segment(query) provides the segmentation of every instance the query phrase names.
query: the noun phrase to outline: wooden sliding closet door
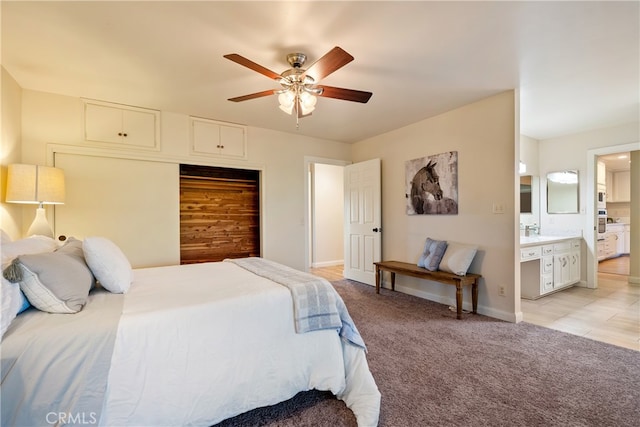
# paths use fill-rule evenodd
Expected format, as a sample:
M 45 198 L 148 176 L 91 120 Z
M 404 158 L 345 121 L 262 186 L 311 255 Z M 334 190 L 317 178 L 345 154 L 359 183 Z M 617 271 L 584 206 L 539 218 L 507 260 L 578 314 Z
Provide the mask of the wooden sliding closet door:
M 218 261 L 228 258 L 236 258 L 260 255 L 259 171 L 187 165 L 180 165 L 180 255 L 182 264 Z

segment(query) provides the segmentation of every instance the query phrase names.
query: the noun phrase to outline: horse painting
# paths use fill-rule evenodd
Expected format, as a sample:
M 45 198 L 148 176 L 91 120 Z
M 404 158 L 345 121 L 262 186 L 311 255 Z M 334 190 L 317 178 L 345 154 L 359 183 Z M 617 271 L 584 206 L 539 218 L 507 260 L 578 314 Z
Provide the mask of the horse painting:
M 443 196 L 443 193 L 439 183 L 439 177 L 437 173 L 434 169 L 437 163 L 430 160 L 428 164 L 420 169 L 415 175 L 411 182 L 411 199 L 414 209 L 417 214 L 424 214 L 424 203 L 427 198 L 428 194 L 431 194 L 435 200 L 441 200 Z
M 426 165 L 424 165 L 425 158 L 407 162 L 408 193 L 406 196 L 408 200 L 407 213 L 412 214 L 458 214 L 457 193 L 457 151 L 429 157 Z M 441 178 L 436 170 L 437 164 L 440 164 L 439 170 L 443 175 L 444 191 L 441 185 Z

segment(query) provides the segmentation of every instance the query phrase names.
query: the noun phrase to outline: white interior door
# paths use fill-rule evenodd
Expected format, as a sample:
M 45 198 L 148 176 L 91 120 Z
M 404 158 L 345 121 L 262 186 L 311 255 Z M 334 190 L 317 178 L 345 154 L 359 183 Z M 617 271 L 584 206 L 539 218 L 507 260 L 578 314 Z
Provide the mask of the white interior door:
M 344 174 L 345 226 L 344 277 L 375 286 L 375 268 L 373 263 L 381 260 L 381 181 L 380 158 L 346 166 Z

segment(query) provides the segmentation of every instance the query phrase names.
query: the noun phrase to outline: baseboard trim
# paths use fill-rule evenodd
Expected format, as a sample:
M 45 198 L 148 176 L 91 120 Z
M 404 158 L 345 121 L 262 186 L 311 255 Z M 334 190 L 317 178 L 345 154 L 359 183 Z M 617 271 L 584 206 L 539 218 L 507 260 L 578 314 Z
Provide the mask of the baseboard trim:
M 311 267 L 314 268 L 330 267 L 344 264 L 344 260 L 334 260 L 332 261 L 328 261 L 318 262 L 312 263 Z
M 397 292 L 401 292 L 410 295 L 425 299 L 431 301 L 451 306 L 456 306 L 455 291 L 453 297 L 448 297 L 413 288 L 403 286 L 396 284 L 395 288 Z M 479 314 L 513 323 L 517 323 L 523 320 L 523 316 L 522 312 L 516 313 L 510 313 L 484 306 L 479 304 L 477 310 Z M 472 302 L 465 298 L 463 301 L 463 310 L 472 311 Z

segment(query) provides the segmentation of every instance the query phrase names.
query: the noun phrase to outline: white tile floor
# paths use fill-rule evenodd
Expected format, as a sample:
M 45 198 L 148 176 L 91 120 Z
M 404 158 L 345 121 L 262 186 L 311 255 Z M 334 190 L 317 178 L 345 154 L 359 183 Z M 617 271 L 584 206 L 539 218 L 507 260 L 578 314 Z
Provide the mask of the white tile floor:
M 553 294 L 546 296 L 534 301 L 521 299 L 521 308 L 523 312 L 524 321 L 535 324 L 627 348 L 640 351 L 640 286 L 630 285 L 627 281 L 627 276 L 608 274 L 599 274 L 598 289 L 590 289 L 579 287 L 575 287 Z

